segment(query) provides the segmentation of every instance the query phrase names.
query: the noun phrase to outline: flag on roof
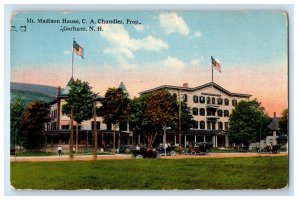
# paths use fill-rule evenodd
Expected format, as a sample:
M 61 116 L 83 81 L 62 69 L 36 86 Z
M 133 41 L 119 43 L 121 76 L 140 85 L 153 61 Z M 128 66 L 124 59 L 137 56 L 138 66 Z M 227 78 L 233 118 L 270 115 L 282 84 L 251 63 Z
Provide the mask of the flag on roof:
M 77 55 L 82 57 L 83 59 L 84 57 L 84 49 L 80 46 L 78 45 L 76 41 L 73 41 L 73 49 L 74 53 L 78 54 Z
M 216 69 L 221 73 L 221 66 L 211 55 L 212 66 Z

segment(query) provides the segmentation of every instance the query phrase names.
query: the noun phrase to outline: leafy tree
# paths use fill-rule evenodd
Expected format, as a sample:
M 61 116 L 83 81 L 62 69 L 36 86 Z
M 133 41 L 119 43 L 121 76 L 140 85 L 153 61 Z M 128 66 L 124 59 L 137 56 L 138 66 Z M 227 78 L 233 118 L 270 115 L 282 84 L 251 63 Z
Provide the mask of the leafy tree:
M 152 148 L 152 145 L 158 130 L 163 127 L 161 122 L 154 123 L 148 110 L 146 109 L 148 108 L 152 110 L 155 109 L 155 106 L 147 106 L 150 98 L 154 99 L 157 97 L 156 94 L 146 94 L 132 100 L 130 106 L 130 114 L 129 116 L 130 126 L 133 130 L 135 132 L 144 134 L 147 140 L 147 148 L 150 149 Z M 172 99 L 169 98 L 169 94 L 163 93 L 167 96 L 161 103 L 162 108 L 166 104 L 164 101 L 169 101 L 168 105 L 172 105 L 169 106 L 171 114 L 170 115 L 172 116 L 170 122 L 168 119 L 168 126 L 175 130 L 178 130 L 179 124 L 179 119 L 178 121 L 179 116 L 178 111 L 179 113 L 179 105 L 174 98 Z M 181 102 L 182 104 L 181 121 L 182 119 L 182 130 L 185 131 L 193 126 L 193 117 L 191 114 L 190 109 L 185 102 Z
M 138 98 L 134 98 L 130 103 L 130 110 L 129 119 L 130 127 L 134 130 L 132 131 L 140 134 L 144 134 L 147 140 L 147 146 L 149 150 L 150 148 L 151 150 L 153 141 L 157 132 L 157 127 L 153 125 L 146 115 L 145 113 L 146 109 L 146 101 L 149 96 L 150 95 L 144 94 L 146 95 L 143 95 Z
M 233 142 L 238 142 L 236 143 L 243 142 L 248 147 L 251 142 L 255 142 L 260 141 L 260 139 L 265 137 L 269 131 L 268 127 L 270 120 L 260 103 L 256 99 L 251 101 L 240 101 L 237 105 L 232 111 L 232 113 L 229 118 L 229 128 L 228 133 L 229 139 Z
M 282 113 L 282 116 L 278 123 L 279 123 L 279 127 L 283 134 L 288 134 L 288 109 L 284 109 Z
M 20 127 L 20 129 L 22 136 L 26 139 L 25 144 L 25 148 L 31 150 L 37 150 L 42 146 L 43 140 L 43 133 L 45 129 L 45 124 L 50 121 L 50 109 L 48 105 L 43 101 L 34 101 L 28 105 L 25 109 L 21 122 Z
M 122 90 L 121 88 L 109 88 L 106 93 L 105 96 L 102 101 L 102 105 L 98 110 L 99 115 L 103 117 L 105 123 L 108 124 L 112 124 L 113 126 L 113 153 L 115 153 L 115 134 L 117 126 L 128 119 L 129 110 L 129 106 L 130 100 L 127 93 Z
M 13 146 L 16 148 L 15 144 L 16 145 L 20 145 L 19 133 L 20 125 L 23 115 L 25 109 L 25 105 L 23 101 L 20 97 L 17 97 L 15 101 L 10 103 L 10 143 L 11 147 Z
M 176 106 L 176 102 L 171 94 L 166 90 L 159 90 L 157 91 L 151 92 L 145 102 L 145 115 L 151 124 L 158 128 L 162 127 L 164 131 L 163 141 L 164 147 L 166 143 L 166 128 L 171 125 L 171 124 L 176 118 L 176 112 L 174 109 Z
M 93 110 L 93 95 L 92 88 L 90 87 L 88 82 L 81 82 L 83 81 L 77 79 L 72 83 L 71 83 L 69 92 L 66 99 L 67 104 L 64 105 L 62 109 L 71 119 L 70 130 L 70 136 L 69 151 L 70 157 L 73 157 L 73 121 L 74 119 L 77 123 L 76 128 L 76 152 L 78 152 L 78 125 L 82 123 L 83 121 L 91 119 L 93 115 L 92 108 Z

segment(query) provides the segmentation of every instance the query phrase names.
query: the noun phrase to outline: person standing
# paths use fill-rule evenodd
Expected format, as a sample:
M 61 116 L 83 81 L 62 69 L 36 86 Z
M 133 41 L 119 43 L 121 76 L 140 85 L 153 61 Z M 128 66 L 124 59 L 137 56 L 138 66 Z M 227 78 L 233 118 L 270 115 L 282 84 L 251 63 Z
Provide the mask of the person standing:
M 60 145 L 57 150 L 58 150 L 58 155 L 61 156 L 62 152 L 62 147 Z

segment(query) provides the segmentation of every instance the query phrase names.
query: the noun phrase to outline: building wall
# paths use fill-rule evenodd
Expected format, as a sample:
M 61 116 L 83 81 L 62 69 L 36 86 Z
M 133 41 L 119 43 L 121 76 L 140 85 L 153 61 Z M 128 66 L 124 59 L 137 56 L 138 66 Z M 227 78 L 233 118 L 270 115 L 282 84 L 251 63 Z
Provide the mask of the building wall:
M 50 127 L 48 125 L 47 128 L 47 130 L 55 130 L 60 129 L 58 130 L 65 129 L 66 129 L 66 125 L 65 122 L 70 121 L 70 119 L 67 115 L 62 112 L 62 108 L 66 103 L 65 99 L 58 99 L 59 102 L 60 100 L 60 113 L 58 113 L 58 103 L 52 104 L 50 107 L 50 114 L 51 116 Z M 80 129 L 83 130 L 92 130 L 92 126 L 93 118 L 89 119 L 91 120 L 87 120 L 81 123 L 81 125 Z M 107 128 L 106 124 L 103 123 L 103 118 L 101 117 L 96 117 L 96 121 L 100 122 L 100 130 L 106 130 Z M 58 115 L 60 115 L 60 123 L 59 127 L 55 128 L 53 127 L 56 127 L 52 124 L 58 123 Z M 97 102 L 97 107 L 98 107 L 102 104 L 99 102 Z M 50 128 L 51 129 L 48 129 L 48 127 Z M 61 123 L 62 122 L 64 123 Z
M 231 96 L 219 90 L 215 87 L 209 87 L 205 88 L 192 91 L 187 91 L 183 89 L 181 91 L 182 100 L 186 102 L 192 113 L 195 121 L 197 122 L 198 126 L 193 129 L 197 129 L 213 129 L 212 125 L 213 121 L 215 121 L 215 130 L 225 130 L 225 123 L 228 123 L 228 119 L 230 114 L 231 114 L 234 107 L 233 100 L 236 100 L 237 103 L 242 100 L 249 100 L 249 98 L 237 96 Z M 210 120 L 212 119 L 208 117 L 207 109 L 211 106 L 214 107 L 216 111 L 215 110 L 215 115 L 209 116 L 217 120 Z M 179 90 L 173 89 L 167 89 L 172 95 L 176 94 L 178 98 Z M 200 128 L 200 124 L 201 120 L 205 122 L 205 127 Z M 204 102 L 200 104 L 200 97 L 204 97 Z M 222 103 L 220 106 L 218 103 L 218 98 L 222 99 Z M 204 109 L 204 115 L 200 115 L 200 109 Z M 222 116 L 218 116 L 218 110 L 222 110 Z M 224 116 L 224 112 L 226 109 L 228 112 L 228 116 Z M 229 103 L 228 105 L 225 105 L 225 99 L 228 99 Z M 193 114 L 193 109 L 197 109 L 198 113 Z M 222 122 L 222 126 L 219 129 L 218 122 Z M 215 104 L 212 103 L 212 98 L 215 98 Z M 207 102 L 207 97 L 211 98 L 210 99 L 210 103 Z M 210 128 L 208 126 L 207 122 L 211 123 Z M 197 101 L 194 101 L 194 97 L 196 97 Z M 184 98 L 186 94 L 187 99 Z

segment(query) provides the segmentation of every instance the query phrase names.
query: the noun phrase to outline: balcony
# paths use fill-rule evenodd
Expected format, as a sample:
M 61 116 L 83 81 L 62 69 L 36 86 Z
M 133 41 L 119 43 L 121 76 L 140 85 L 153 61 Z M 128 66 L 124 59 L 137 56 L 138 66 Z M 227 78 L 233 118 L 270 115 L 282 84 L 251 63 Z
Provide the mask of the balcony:
M 211 108 L 216 109 L 220 107 L 220 105 L 214 104 L 208 104 L 207 103 L 206 108 Z
M 209 116 L 207 116 L 207 120 L 212 121 L 216 121 L 221 118 L 219 116 L 215 116 L 211 115 Z

